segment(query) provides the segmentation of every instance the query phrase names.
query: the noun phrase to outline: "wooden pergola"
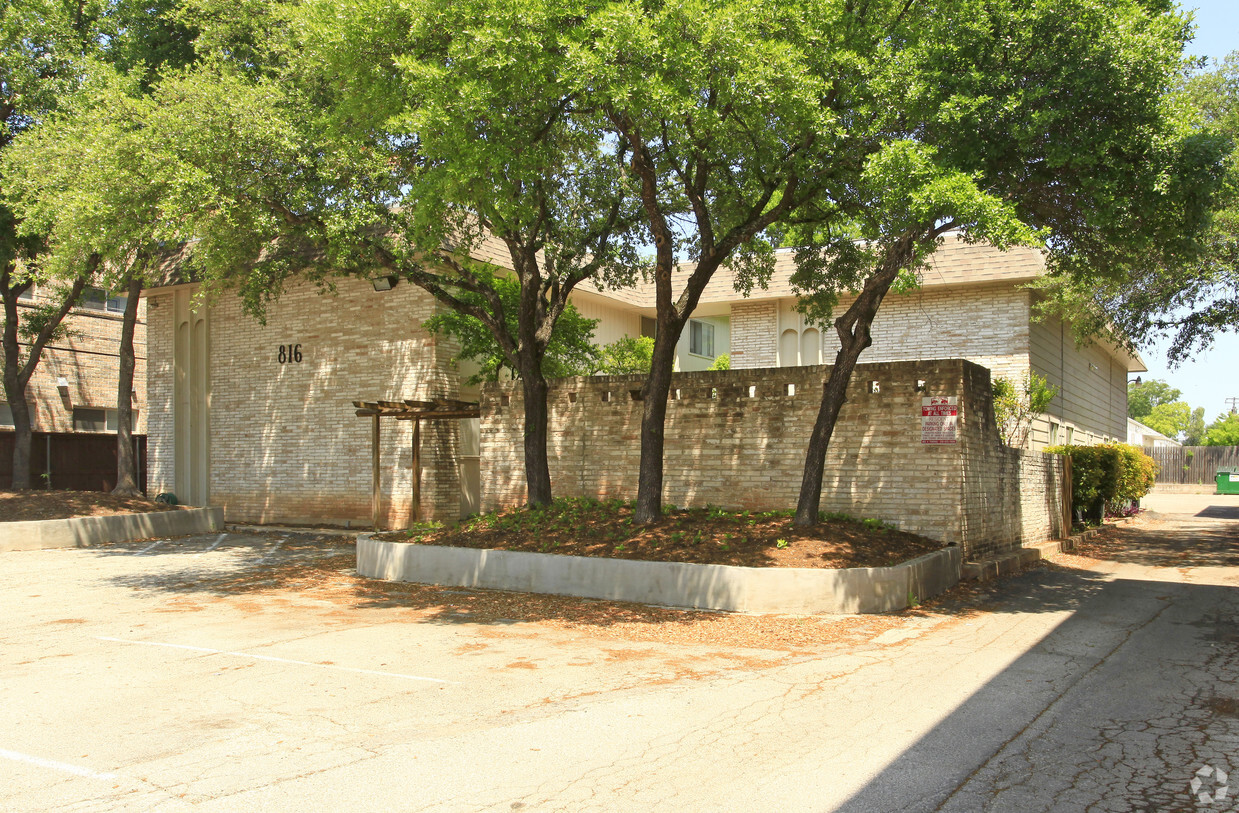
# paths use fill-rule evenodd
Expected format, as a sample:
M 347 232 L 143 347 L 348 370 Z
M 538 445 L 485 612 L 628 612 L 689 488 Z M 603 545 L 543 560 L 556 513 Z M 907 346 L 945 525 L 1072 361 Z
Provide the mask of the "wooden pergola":
M 410 522 L 421 520 L 420 457 L 420 425 L 422 421 L 473 418 L 481 417 L 479 403 L 443 398 L 435 398 L 430 400 L 374 401 L 353 401 L 357 417 L 372 417 L 372 525 L 377 530 L 381 503 L 380 432 L 380 418 L 393 417 L 398 421 L 413 421 L 412 452 L 412 506 Z

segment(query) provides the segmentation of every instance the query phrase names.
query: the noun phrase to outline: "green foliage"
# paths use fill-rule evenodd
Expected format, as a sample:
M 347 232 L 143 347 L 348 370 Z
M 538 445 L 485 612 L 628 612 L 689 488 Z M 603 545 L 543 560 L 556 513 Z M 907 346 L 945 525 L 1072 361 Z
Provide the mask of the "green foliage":
M 1170 403 L 1180 400 L 1182 394 L 1180 390 L 1172 388 L 1167 382 L 1160 380 L 1149 380 L 1141 383 L 1129 382 L 1128 387 L 1128 416 L 1143 423 L 1143 418 L 1151 413 L 1155 406 L 1165 403 Z
M 708 369 L 714 371 L 723 371 L 730 370 L 730 358 L 729 354 L 721 354 L 716 357 L 711 365 Z
M 1108 503 L 1137 501 L 1153 487 L 1158 470 L 1156 462 L 1142 451 L 1126 444 L 1115 443 L 1090 446 L 1057 446 L 1045 448 L 1046 453 L 1068 455 L 1072 463 L 1072 508 L 1078 512 L 1100 513 L 1101 507 Z
M 1159 471 L 1159 466 L 1155 460 L 1137 447 L 1126 444 L 1108 444 L 1119 451 L 1120 459 L 1119 483 L 1114 499 L 1119 502 L 1136 502 L 1142 498 L 1152 489 Z
M 1019 388 L 1009 379 L 1002 377 L 992 380 L 992 390 L 996 422 L 1004 443 L 1012 448 L 1022 448 L 1025 444 L 1033 419 L 1045 413 L 1053 399 L 1058 393 L 1058 389 L 1037 373 L 1030 373 Z
M 489 328 L 478 319 L 455 310 L 444 309 L 423 323 L 423 327 L 436 334 L 450 336 L 460 343 L 461 349 L 455 358 L 479 363 L 480 371 L 469 378 L 470 384 L 500 380 L 500 371 L 505 369 L 515 377 L 519 376 L 519 361 L 499 346 Z M 584 317 L 569 303 L 556 323 L 542 361 L 542 373 L 548 378 L 589 374 L 597 365 L 598 351 L 592 343 L 593 333 L 597 321 Z M 518 328 L 517 319 L 520 283 L 510 276 L 486 276 L 486 285 L 498 295 L 510 331 L 515 334 Z M 462 301 L 481 305 L 482 294 L 462 293 Z M 476 273 L 480 278 L 485 272 L 477 269 Z
M 1048 446 L 1044 451 L 1051 454 L 1063 454 L 1071 457 L 1072 469 L 1072 508 L 1078 512 L 1099 512 L 1103 504 L 1116 498 L 1120 483 L 1121 455 L 1115 447 L 1106 445 L 1086 446 Z
M 610 375 L 647 374 L 651 368 L 654 345 L 654 338 L 642 336 L 640 337 L 624 337 L 602 347 L 593 372 Z
M 1203 441 L 1203 445 L 1210 446 L 1239 446 L 1239 413 L 1231 412 L 1219 417 L 1206 430 Z
M 1161 188 L 1191 216 L 1191 224 L 1169 251 L 1128 251 L 1116 265 L 1120 273 L 1094 275 L 1092 279 L 1056 280 L 1054 286 L 1057 312 L 1071 314 L 1077 333 L 1106 335 L 1143 344 L 1165 336 L 1170 339 L 1167 356 L 1173 366 L 1210 346 L 1218 333 L 1235 330 L 1239 322 L 1239 157 L 1232 151 L 1239 140 L 1239 52 L 1232 52 L 1223 62 L 1204 72 L 1186 73 L 1166 99 L 1166 105 L 1189 131 L 1177 147 L 1182 162 L 1196 164 L 1195 179 L 1171 180 Z

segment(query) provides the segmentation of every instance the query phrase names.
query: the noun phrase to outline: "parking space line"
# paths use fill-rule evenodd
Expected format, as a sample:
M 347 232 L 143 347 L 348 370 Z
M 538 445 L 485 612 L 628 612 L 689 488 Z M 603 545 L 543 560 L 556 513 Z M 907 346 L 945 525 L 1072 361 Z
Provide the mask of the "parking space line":
M 157 546 L 165 542 L 167 540 L 156 540 L 156 541 L 139 551 L 134 555 L 143 555 Z
M 116 779 L 117 775 L 113 773 L 95 771 L 79 766 L 55 761 L 7 750 L 0 749 L 0 757 L 10 760 L 20 762 L 88 778 L 104 780 Z
M 223 533 L 218 536 L 215 542 L 206 549 L 194 555 L 200 556 L 216 549 L 228 535 L 227 533 Z
M 262 564 L 273 554 L 278 550 L 287 539 L 285 538 L 281 538 L 273 544 L 258 562 L 258 564 Z
M 131 640 L 96 635 L 96 640 L 184 650 L 209 654 L 225 655 L 271 662 L 374 675 L 417 681 L 453 685 L 457 685 L 455 681 L 383 671 L 346 667 L 330 664 L 323 664 L 255 654 L 178 644 Z

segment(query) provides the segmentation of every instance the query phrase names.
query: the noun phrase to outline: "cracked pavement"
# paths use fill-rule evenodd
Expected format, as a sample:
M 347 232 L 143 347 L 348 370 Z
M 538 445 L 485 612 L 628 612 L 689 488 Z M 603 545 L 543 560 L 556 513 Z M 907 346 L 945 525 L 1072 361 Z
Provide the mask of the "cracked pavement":
M 1239 769 L 1239 497 L 1175 495 L 1145 500 L 1158 513 L 1087 552 L 886 619 L 836 618 L 838 639 L 763 648 L 710 639 L 662 642 L 625 635 L 624 624 L 574 624 L 478 615 L 467 591 L 438 589 L 428 598 L 358 579 L 349 573 L 348 540 L 307 534 L 228 534 L 77 550 L 6 553 L 0 562 L 0 808 L 7 810 L 539 810 L 1046 811 L 1236 810 L 1239 773 L 1225 799 L 1203 804 L 1189 789 L 1200 768 Z M 326 590 L 308 574 L 333 575 L 338 583 Z M 1220 784 L 1211 772 L 1200 789 L 1216 794 Z

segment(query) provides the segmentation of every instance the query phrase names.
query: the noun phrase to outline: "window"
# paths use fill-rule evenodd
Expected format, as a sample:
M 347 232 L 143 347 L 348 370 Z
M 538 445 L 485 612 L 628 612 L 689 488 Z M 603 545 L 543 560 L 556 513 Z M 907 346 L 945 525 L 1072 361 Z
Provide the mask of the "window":
M 1053 446 L 1059 444 L 1060 430 L 1060 425 L 1058 422 L 1050 421 L 1049 441 L 1049 445 Z
M 109 297 L 103 289 L 89 287 L 84 289 L 79 302 L 79 306 L 84 308 L 105 311 L 111 313 L 124 313 L 128 295 L 120 295 Z
M 32 284 L 23 290 L 18 296 L 19 301 L 34 301 L 34 285 Z
M 74 431 L 83 432 L 116 432 L 118 427 L 118 411 L 114 409 L 75 407 L 73 411 L 73 425 Z M 136 427 L 138 416 L 138 410 L 134 409 L 132 413 L 132 425 Z
M 640 334 L 643 337 L 655 338 L 657 324 L 655 319 L 648 317 L 642 316 Z
M 714 358 L 714 325 L 694 320 L 690 320 L 690 333 L 689 350 L 690 354 Z
M 85 432 L 106 432 L 106 410 L 75 407 L 73 411 L 73 425 L 74 431 Z
M 14 421 L 12 411 L 10 405 L 7 403 L 0 403 L 0 427 L 14 427 Z

